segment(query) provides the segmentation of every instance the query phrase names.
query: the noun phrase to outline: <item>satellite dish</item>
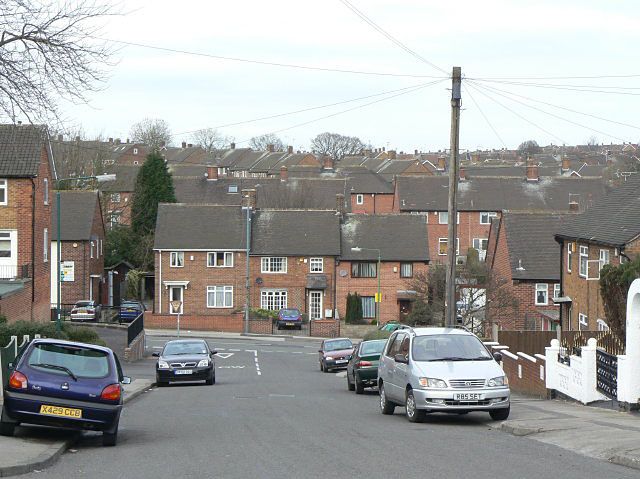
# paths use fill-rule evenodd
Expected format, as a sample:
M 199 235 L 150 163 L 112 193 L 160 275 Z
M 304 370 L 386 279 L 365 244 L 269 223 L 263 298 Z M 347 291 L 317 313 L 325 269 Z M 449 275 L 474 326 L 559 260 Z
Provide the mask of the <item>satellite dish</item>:
M 346 277 L 348 273 L 347 272 L 346 270 L 340 270 L 339 275 L 342 277 Z
M 257 277 L 255 281 L 257 285 L 258 284 L 259 285 L 263 283 L 263 279 L 261 277 Z

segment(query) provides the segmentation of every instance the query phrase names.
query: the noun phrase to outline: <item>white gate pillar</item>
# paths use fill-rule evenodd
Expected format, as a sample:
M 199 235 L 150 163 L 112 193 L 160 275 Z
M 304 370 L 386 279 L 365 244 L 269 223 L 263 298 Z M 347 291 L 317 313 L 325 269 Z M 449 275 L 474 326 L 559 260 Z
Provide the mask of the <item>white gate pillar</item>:
M 636 279 L 632 283 L 629 290 L 627 298 L 626 325 L 626 355 L 618 357 L 618 401 L 626 403 L 632 408 L 637 409 L 640 401 L 640 370 L 638 366 L 640 365 L 640 279 Z

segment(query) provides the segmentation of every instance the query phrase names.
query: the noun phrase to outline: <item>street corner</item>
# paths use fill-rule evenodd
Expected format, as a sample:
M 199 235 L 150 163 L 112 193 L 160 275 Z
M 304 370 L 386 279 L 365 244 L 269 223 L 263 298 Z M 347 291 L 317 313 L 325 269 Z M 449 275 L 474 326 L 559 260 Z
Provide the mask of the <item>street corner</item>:
M 640 448 L 630 450 L 622 451 L 613 455 L 613 456 L 609 458 L 609 462 L 631 468 L 640 470 Z

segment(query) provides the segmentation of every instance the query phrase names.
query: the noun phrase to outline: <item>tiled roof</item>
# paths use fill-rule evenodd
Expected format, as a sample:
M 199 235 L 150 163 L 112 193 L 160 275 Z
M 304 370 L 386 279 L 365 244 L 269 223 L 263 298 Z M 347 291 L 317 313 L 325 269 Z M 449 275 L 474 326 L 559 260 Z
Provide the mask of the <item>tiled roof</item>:
M 91 239 L 91 233 L 93 222 L 98 200 L 98 191 L 76 190 L 60 191 L 61 214 L 60 218 L 61 226 L 61 241 L 83 241 Z M 51 224 L 51 234 L 50 239 L 53 241 L 57 240 L 57 203 L 55 195 L 53 194 Z
M 374 248 L 380 250 L 381 259 L 385 261 L 429 261 L 426 219 L 421 215 L 347 215 L 341 229 L 341 243 L 342 253 L 341 258 L 345 260 L 377 260 L 378 252 L 365 249 Z M 355 252 L 350 249 L 354 247 L 364 248 L 362 252 Z
M 117 192 L 134 192 L 138 173 L 140 170 L 141 166 L 133 165 L 110 165 L 105 168 L 105 173 L 116 175 L 116 180 L 102 183 L 99 184 L 99 189 L 104 192 L 112 193 Z
M 378 194 L 385 193 L 393 193 L 393 186 L 378 174 L 363 167 L 353 167 L 351 168 L 344 168 L 340 170 L 341 175 L 347 178 L 348 183 L 347 188 L 350 193 L 374 193 Z
M 37 176 L 41 158 L 42 149 L 45 145 L 48 137 L 45 126 L 33 125 L 0 125 L 0 177 L 33 177 Z

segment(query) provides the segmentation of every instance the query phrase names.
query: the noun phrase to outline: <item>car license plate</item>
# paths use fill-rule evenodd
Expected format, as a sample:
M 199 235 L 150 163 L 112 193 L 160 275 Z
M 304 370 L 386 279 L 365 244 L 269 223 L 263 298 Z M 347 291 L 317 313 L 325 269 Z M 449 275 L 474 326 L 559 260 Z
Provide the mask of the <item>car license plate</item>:
M 62 407 L 49 405 L 41 405 L 40 410 L 40 414 L 48 415 L 53 416 L 66 417 L 80 419 L 82 416 L 82 410 L 78 409 Z
M 128 312 L 135 312 L 135 309 L 131 309 L 129 308 L 125 310 Z
M 454 400 L 461 401 L 479 401 L 484 399 L 484 395 L 480 393 L 455 393 L 454 396 Z
M 346 363 L 349 361 L 347 360 L 336 360 L 336 363 Z
M 287 322 L 286 325 L 289 326 L 294 326 L 297 324 L 293 322 Z
M 84 309 L 80 309 L 76 312 L 79 314 L 85 314 L 88 312 Z
M 175 370 L 175 374 L 178 375 L 189 375 L 193 373 L 193 371 L 192 370 L 188 370 L 184 369 L 186 370 Z

